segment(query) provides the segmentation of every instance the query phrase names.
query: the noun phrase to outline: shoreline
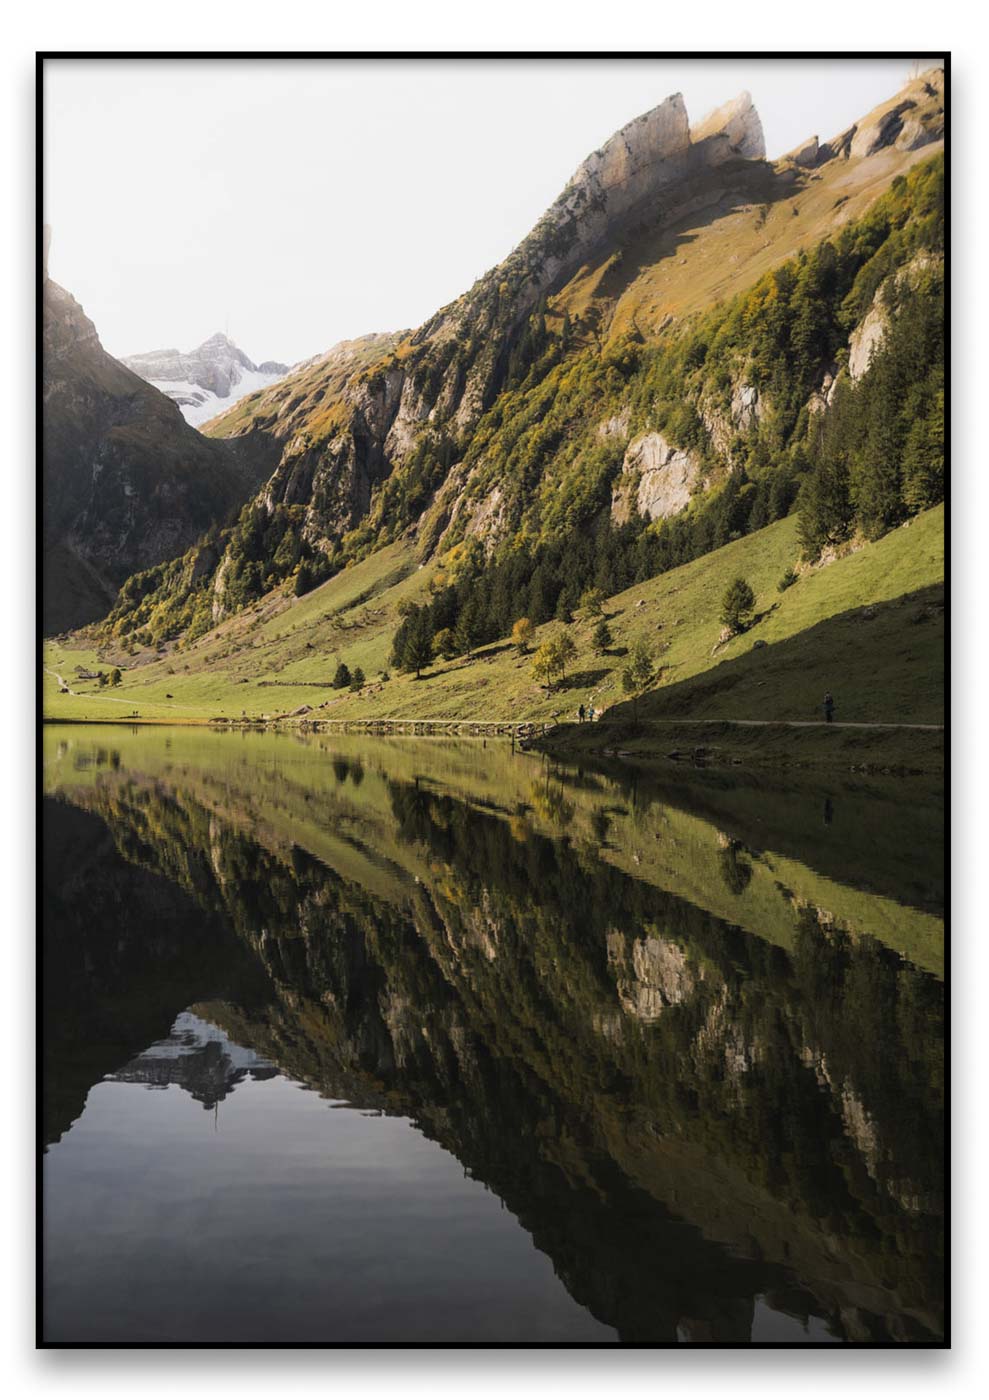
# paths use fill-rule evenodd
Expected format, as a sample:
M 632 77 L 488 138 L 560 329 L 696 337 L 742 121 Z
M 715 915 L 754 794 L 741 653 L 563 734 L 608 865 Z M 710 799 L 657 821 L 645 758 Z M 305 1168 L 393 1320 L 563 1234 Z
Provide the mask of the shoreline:
M 593 724 L 566 724 L 534 741 L 532 747 L 550 756 L 571 759 L 672 764 L 676 766 L 736 766 L 874 773 L 892 776 L 942 775 L 944 771 L 945 735 L 944 726 L 890 723 L 870 725 L 776 721 L 680 720 L 634 722 L 603 719 Z
M 736 766 L 873 773 L 894 776 L 941 775 L 944 771 L 945 735 L 944 725 L 887 722 L 874 724 L 738 720 L 601 720 L 585 724 L 530 721 L 407 718 L 333 719 L 286 716 L 274 719 L 116 716 L 81 719 L 42 715 L 42 725 L 176 727 L 245 732 L 345 733 L 403 737 L 500 738 L 516 744 L 521 750 L 569 760 L 618 761 L 678 767 Z

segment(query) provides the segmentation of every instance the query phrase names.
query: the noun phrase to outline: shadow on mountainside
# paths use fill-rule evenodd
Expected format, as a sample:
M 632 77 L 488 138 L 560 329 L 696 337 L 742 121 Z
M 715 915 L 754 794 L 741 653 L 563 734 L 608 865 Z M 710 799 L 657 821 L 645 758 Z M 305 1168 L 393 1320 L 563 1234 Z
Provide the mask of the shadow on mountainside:
M 738 160 L 689 175 L 651 205 L 648 211 L 638 208 L 609 229 L 607 237 L 593 255 L 588 266 L 575 276 L 568 274 L 563 285 L 581 277 L 595 265 L 604 269 L 596 278 L 593 296 L 595 302 L 616 304 L 645 270 L 676 257 L 697 240 L 703 227 L 758 204 L 766 209 L 778 202 L 792 199 L 806 187 L 806 173 L 796 169 L 778 171 L 766 162 Z M 601 333 L 605 328 L 601 321 L 603 308 L 599 305 L 590 308 L 585 318 L 589 326 Z
M 852 609 L 818 623 L 790 637 L 756 647 L 760 629 L 756 624 L 739 639 L 746 650 L 695 677 L 670 682 L 644 695 L 639 702 L 639 721 L 676 719 L 707 720 L 822 721 L 822 700 L 828 690 L 834 695 L 836 722 L 939 724 L 943 722 L 944 666 L 944 585 L 934 585 L 879 604 Z M 608 721 L 634 721 L 633 704 L 622 701 L 607 710 Z

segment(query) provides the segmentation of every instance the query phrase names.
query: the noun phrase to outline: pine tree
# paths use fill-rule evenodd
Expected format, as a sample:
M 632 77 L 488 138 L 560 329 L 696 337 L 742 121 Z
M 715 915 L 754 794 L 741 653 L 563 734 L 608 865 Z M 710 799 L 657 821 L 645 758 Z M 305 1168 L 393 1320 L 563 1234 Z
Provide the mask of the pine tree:
M 404 670 L 415 671 L 416 679 L 420 678 L 422 670 L 428 666 L 433 658 L 433 637 L 427 609 L 422 608 L 410 616 L 410 625 L 403 649 L 400 664 Z
M 592 643 L 594 651 L 600 655 L 606 654 L 613 643 L 613 636 L 606 620 L 602 617 L 598 623 L 593 634 Z
M 365 675 L 362 669 L 358 665 L 351 674 L 349 685 L 350 690 L 356 692 L 362 689 L 365 684 Z
M 903 455 L 903 486 L 905 503 L 914 512 L 937 505 L 944 497 L 944 390 L 939 390 L 927 415 L 915 422 L 908 433 Z
M 816 559 L 826 547 L 840 543 L 849 537 L 854 516 L 850 494 L 849 473 L 843 457 L 825 455 L 805 478 L 800 493 L 800 512 L 798 535 L 806 559 Z
M 351 681 L 351 674 L 349 669 L 343 661 L 339 661 L 333 678 L 332 685 L 334 689 L 341 690 L 350 685 Z
M 475 600 L 471 596 L 461 610 L 453 633 L 456 650 L 456 654 L 470 657 L 479 638 L 479 610 Z
M 722 600 L 721 621 L 734 635 L 740 632 L 749 624 L 755 604 L 755 596 L 750 586 L 744 578 L 738 576 L 729 587 Z

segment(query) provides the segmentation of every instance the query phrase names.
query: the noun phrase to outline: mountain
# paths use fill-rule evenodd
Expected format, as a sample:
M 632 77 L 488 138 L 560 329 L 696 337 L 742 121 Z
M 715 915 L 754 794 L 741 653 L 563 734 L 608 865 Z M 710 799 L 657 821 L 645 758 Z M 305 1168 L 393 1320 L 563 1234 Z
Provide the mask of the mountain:
M 271 469 L 264 445 L 245 439 L 234 445 L 207 440 L 184 421 L 177 405 L 103 350 L 94 325 L 72 296 L 48 277 L 46 232 L 43 325 L 44 631 L 48 634 L 84 624 L 107 613 L 122 582 L 132 573 L 177 554 L 238 507 Z
M 217 333 L 187 354 L 174 349 L 159 350 L 123 357 L 121 362 L 178 404 L 187 423 L 197 427 L 227 409 L 247 395 L 271 385 L 288 373 L 288 366 L 275 361 L 266 361 L 256 366 L 225 334 Z
M 223 621 L 262 600 L 269 616 L 356 563 L 394 581 L 388 549 L 401 547 L 406 572 L 429 566 L 402 588 L 403 623 L 389 664 L 404 668 L 413 650 L 463 658 L 507 635 L 520 614 L 539 624 L 569 619 L 587 588 L 614 595 L 799 511 L 800 525 L 790 571 L 836 557 L 938 503 L 943 495 L 943 72 L 932 70 L 830 141 L 814 135 L 781 160 L 766 162 L 759 116 L 746 93 L 692 128 L 679 94 L 629 124 L 583 163 L 552 206 L 510 256 L 418 329 L 348 342 L 240 402 L 208 426 L 210 438 L 267 445 L 277 465 L 230 530 L 163 567 L 130 580 L 100 637 L 124 637 L 130 651 L 204 638 L 205 656 Z

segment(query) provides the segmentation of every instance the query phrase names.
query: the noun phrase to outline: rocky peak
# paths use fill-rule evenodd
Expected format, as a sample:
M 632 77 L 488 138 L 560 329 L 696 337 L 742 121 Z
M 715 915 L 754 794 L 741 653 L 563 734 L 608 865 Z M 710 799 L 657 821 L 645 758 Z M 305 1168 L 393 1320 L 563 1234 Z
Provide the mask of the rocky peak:
M 580 165 L 560 199 L 571 205 L 590 195 L 591 202 L 604 196 L 612 216 L 634 204 L 649 184 L 667 179 L 676 173 L 676 158 L 684 155 L 690 146 L 689 123 L 682 95 L 677 93 L 622 128 Z
M 783 161 L 791 161 L 796 165 L 806 167 L 812 167 L 817 164 L 820 150 L 818 136 L 815 134 L 801 143 L 783 157 Z
M 893 99 L 873 110 L 856 128 L 850 144 L 850 155 L 863 158 L 891 145 L 903 151 L 917 149 L 941 138 L 944 132 L 943 90 L 944 78 L 943 69 L 932 69 L 907 83 Z
M 288 366 L 271 360 L 257 366 L 225 333 L 217 332 L 192 351 L 184 353 L 173 347 L 126 357 L 122 363 L 178 403 L 187 421 L 194 425 L 204 422 L 248 393 L 266 386 L 287 373 Z
M 217 332 L 206 340 L 192 353 L 206 359 L 225 360 L 233 360 L 247 368 L 253 369 L 254 365 L 242 350 L 232 342 L 226 334 Z
M 710 142 L 710 158 L 716 162 L 733 157 L 760 160 L 765 158 L 765 142 L 761 121 L 749 92 L 744 91 L 706 117 L 695 130 L 691 130 L 691 142 L 695 146 Z
M 622 219 L 625 215 L 652 202 L 658 194 L 692 174 L 699 163 L 712 166 L 733 158 L 760 160 L 765 158 L 765 145 L 761 121 L 750 94 L 745 91 L 705 118 L 695 130 L 691 129 L 682 94 L 676 93 L 654 108 L 626 125 L 582 163 L 547 216 L 558 222 L 572 218 L 579 222 L 582 244 L 586 246 L 589 235 Z

